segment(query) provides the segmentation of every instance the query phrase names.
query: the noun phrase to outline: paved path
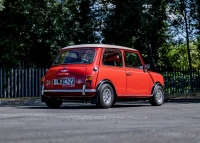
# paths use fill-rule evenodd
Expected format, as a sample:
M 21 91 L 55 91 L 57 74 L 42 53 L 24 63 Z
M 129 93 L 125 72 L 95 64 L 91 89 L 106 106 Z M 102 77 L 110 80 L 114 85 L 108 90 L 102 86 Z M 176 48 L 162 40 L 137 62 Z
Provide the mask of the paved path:
M 113 108 L 107 109 L 97 109 L 94 105 L 79 103 L 64 103 L 60 109 L 48 109 L 45 104 L 37 101 L 32 104 L 23 106 L 0 105 L 0 143 L 200 143 L 200 103 L 196 102 L 166 102 L 162 107 L 153 107 L 147 102 L 117 103 Z

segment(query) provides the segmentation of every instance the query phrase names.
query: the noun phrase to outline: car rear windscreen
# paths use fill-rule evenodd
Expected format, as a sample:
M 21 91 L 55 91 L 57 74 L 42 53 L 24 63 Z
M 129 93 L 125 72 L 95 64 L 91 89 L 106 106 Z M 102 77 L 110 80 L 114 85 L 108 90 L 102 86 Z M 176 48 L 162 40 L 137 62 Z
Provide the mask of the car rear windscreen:
M 89 64 L 93 62 L 95 54 L 95 50 L 93 49 L 68 49 L 70 50 L 66 50 L 59 53 L 54 62 L 53 65 L 58 64 Z

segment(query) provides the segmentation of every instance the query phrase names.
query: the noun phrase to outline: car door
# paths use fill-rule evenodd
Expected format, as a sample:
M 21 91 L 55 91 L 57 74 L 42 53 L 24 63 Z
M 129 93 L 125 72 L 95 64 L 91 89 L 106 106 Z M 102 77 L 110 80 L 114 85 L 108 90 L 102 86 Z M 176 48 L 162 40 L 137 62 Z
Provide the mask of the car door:
M 127 87 L 127 95 L 130 96 L 149 96 L 150 94 L 150 86 L 149 88 L 150 77 L 149 73 L 144 70 L 143 65 L 141 61 L 140 57 L 137 52 L 124 51 L 124 55 L 125 69 L 126 73 Z
M 109 80 L 114 86 L 116 90 L 117 96 L 126 96 L 126 77 L 125 70 L 122 59 L 122 54 L 120 50 L 115 48 L 116 49 L 110 48 L 105 48 L 103 51 L 101 62 L 99 70 L 98 78 L 97 83 L 101 82 L 103 80 Z

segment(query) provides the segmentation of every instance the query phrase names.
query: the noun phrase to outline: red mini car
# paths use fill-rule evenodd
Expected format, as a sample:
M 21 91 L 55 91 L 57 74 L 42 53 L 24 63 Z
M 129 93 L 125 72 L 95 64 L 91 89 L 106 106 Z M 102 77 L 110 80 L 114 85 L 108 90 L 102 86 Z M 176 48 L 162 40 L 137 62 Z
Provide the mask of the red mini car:
M 137 50 L 130 48 L 119 46 L 114 45 L 96 44 L 84 44 L 82 45 L 78 45 L 66 47 L 61 49 L 54 62 L 53 65 L 45 74 L 42 87 L 42 101 L 45 102 L 48 107 L 52 108 L 56 108 L 60 107 L 65 100 L 76 100 L 89 102 L 96 105 L 100 107 L 107 108 L 111 107 L 117 101 L 126 101 L 142 99 L 145 100 L 149 99 L 151 105 L 155 106 L 159 106 L 163 104 L 164 98 L 164 94 L 163 90 L 164 82 L 163 76 L 157 73 L 148 71 L 148 66 L 144 62 L 140 54 Z

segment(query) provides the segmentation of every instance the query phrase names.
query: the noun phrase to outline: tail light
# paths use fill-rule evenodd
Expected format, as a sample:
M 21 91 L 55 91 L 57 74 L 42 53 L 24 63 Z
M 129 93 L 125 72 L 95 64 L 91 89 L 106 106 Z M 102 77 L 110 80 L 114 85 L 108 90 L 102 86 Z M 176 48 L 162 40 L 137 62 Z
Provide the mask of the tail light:
M 92 78 L 94 77 L 90 76 L 86 76 L 86 87 L 91 87 L 92 85 Z

